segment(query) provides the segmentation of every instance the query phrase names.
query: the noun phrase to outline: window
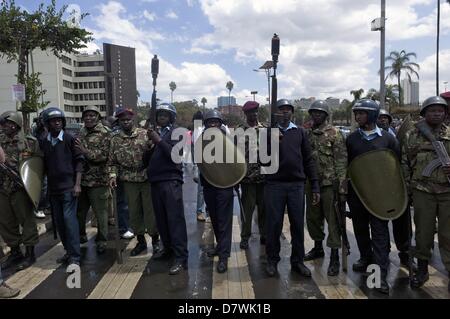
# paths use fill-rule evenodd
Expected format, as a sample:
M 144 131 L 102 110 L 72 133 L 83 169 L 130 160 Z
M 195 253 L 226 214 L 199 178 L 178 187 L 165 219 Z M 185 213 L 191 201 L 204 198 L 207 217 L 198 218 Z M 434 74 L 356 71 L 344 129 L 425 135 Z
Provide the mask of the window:
M 78 67 L 91 67 L 100 66 L 104 66 L 104 61 L 86 61 L 84 62 L 78 62 Z
M 73 83 L 65 80 L 63 80 L 63 86 L 67 88 L 73 89 Z
M 96 90 L 98 87 L 99 82 L 93 82 L 93 86 Z
M 99 82 L 99 88 L 105 88 L 105 82 L 103 81 L 104 82 Z
M 63 67 L 62 69 L 62 73 L 67 76 L 72 76 L 72 71 Z
M 64 99 L 67 100 L 72 101 L 73 99 L 73 94 L 72 94 L 65 92 L 64 93 Z
M 99 94 L 94 94 L 94 100 L 97 100 L 95 101 L 99 100 Z
M 89 94 L 89 99 L 90 101 L 94 100 L 94 94 Z
M 92 71 L 90 72 L 77 72 L 76 71 L 75 76 L 80 77 L 89 77 L 104 76 L 104 72 L 102 71 Z
M 93 83 L 94 82 L 89 82 L 89 89 L 93 89 L 94 88 Z
M 74 89 L 78 89 L 78 83 L 74 82 L 76 83 L 73 83 Z
M 62 62 L 68 65 L 72 66 L 72 60 L 68 57 L 63 55 L 62 57 L 61 55 L 61 58 Z

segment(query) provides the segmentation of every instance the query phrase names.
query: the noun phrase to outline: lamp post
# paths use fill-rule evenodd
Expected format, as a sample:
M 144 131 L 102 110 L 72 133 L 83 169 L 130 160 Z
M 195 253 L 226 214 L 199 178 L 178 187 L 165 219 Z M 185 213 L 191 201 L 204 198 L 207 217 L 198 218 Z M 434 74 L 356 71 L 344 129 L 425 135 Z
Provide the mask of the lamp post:
M 386 0 L 381 0 L 381 17 L 373 20 L 372 22 L 371 29 L 373 31 L 380 31 L 380 106 L 383 110 L 385 107 L 385 34 L 386 28 L 385 30 L 386 10 Z
M 273 62 L 271 61 L 267 61 L 258 69 L 253 69 L 253 71 L 258 72 L 265 72 L 267 76 L 268 86 L 268 102 L 270 106 L 270 97 L 271 93 L 270 84 L 270 75 L 271 77 L 270 71 L 273 66 Z
M 253 101 L 255 101 L 255 95 L 258 94 L 258 91 L 251 91 L 251 93 L 253 96 Z

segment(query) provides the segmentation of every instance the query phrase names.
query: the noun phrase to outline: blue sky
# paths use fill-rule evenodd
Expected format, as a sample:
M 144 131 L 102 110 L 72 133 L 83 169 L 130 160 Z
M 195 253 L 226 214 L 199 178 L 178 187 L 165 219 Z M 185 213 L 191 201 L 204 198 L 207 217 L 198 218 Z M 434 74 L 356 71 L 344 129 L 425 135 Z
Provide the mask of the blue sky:
M 161 60 L 158 90 L 160 99 L 169 99 L 168 82 L 175 81 L 178 87 L 174 94 L 174 100 L 182 100 L 207 98 L 209 107 L 214 107 L 218 96 L 227 94 L 225 83 L 230 80 L 235 84 L 232 94 L 236 96 L 239 104 L 250 98 L 250 91 L 258 90 L 257 99 L 264 104 L 267 94 L 267 80 L 264 74 L 254 72 L 264 61 L 270 59 L 270 40 L 274 31 L 280 35 L 282 45 L 281 49 L 279 71 L 279 97 L 295 98 L 315 96 L 321 98 L 331 96 L 350 99 L 349 90 L 378 88 L 379 50 L 379 32 L 370 32 L 370 21 L 380 15 L 380 0 L 357 1 L 349 0 L 160 0 L 113 1 L 57 0 L 58 7 L 67 4 L 91 15 L 82 21 L 82 26 L 93 32 L 95 41 L 88 46 L 90 51 L 105 42 L 136 47 L 138 86 L 142 99 L 149 100 L 151 95 L 150 60 L 153 54 L 158 54 Z M 404 50 L 417 53 L 417 62 L 421 65 L 420 78 L 420 100 L 434 93 L 434 81 L 436 0 L 389 0 L 387 4 L 387 34 L 386 54 L 393 50 Z M 441 87 L 443 92 L 445 80 L 450 82 L 450 6 L 442 0 L 441 53 Z M 18 0 L 17 2 L 29 10 L 35 9 L 38 1 Z

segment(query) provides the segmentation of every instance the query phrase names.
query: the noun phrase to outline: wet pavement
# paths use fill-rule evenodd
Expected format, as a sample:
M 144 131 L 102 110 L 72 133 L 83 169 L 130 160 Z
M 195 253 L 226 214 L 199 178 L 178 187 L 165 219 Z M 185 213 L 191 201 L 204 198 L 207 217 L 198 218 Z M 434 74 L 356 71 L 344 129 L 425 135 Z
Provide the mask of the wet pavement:
M 82 245 L 81 282 L 80 288 L 71 289 L 67 287 L 68 276 L 65 268 L 54 261 L 64 253 L 62 247 L 51 233 L 43 235 L 36 249 L 38 260 L 34 266 L 19 273 L 3 271 L 9 285 L 23 290 L 18 298 L 37 299 L 47 298 L 56 299 L 96 299 L 105 298 L 130 299 L 209 299 L 213 298 L 234 299 L 248 298 L 265 299 L 297 299 L 392 298 L 449 299 L 450 295 L 447 291 L 447 275 L 440 259 L 438 246 L 436 245 L 430 267 L 430 281 L 420 290 L 410 290 L 407 270 L 400 266 L 394 243 L 392 245 L 389 281 L 392 288 L 389 296 L 382 295 L 366 286 L 367 277 L 352 271 L 350 266 L 360 258 L 352 230 L 351 221 L 347 221 L 347 230 L 352 252 L 348 259 L 349 271 L 336 277 L 328 277 L 327 273 L 329 249 L 325 258 L 305 263 L 313 272 L 313 278 L 304 278 L 290 270 L 290 244 L 289 223 L 286 215 L 281 244 L 281 260 L 278 266 L 279 275 L 270 279 L 265 273 L 265 249 L 259 242 L 259 235 L 255 232 L 249 242 L 249 249 L 245 251 L 239 250 L 239 207 L 236 199 L 234 207 L 233 242 L 232 252 L 229 262 L 229 271 L 225 274 L 218 274 L 215 269 L 217 261 L 207 256 L 206 251 L 213 246 L 214 240 L 211 223 L 196 222 L 196 185 L 192 180 L 192 170 L 186 169 L 184 190 L 185 213 L 188 231 L 189 269 L 176 276 L 170 276 L 168 272 L 169 266 L 167 261 L 156 261 L 152 259 L 151 238 L 147 237 L 149 247 L 147 254 L 136 257 L 130 257 L 128 252 L 134 247 L 135 239 L 130 241 L 122 240 L 125 250 L 123 254 L 124 264 L 118 265 L 115 260 L 114 241 L 110 241 L 106 253 L 98 256 L 95 249 L 95 228 L 88 227 L 89 243 Z M 305 229 L 305 250 L 312 248 L 313 243 Z M 252 231 L 258 232 L 255 224 Z

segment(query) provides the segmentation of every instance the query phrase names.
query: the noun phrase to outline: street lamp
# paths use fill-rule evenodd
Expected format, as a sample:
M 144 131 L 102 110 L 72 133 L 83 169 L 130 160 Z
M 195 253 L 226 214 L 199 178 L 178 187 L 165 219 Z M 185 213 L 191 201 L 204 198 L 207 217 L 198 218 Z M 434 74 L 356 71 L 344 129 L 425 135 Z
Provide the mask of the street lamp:
M 258 94 L 258 91 L 251 91 L 251 93 L 253 96 L 253 101 L 255 101 L 255 95 Z
M 371 31 L 380 31 L 380 105 L 383 110 L 385 106 L 385 35 L 386 27 L 385 29 L 386 4 L 386 0 L 381 0 L 381 17 L 373 20 L 371 24 Z
M 258 69 L 253 69 L 253 71 L 258 72 L 265 72 L 267 76 L 268 84 L 268 102 L 270 106 L 270 97 L 271 93 L 270 86 L 270 75 L 271 77 L 270 71 L 273 66 L 273 62 L 271 61 L 267 61 Z

